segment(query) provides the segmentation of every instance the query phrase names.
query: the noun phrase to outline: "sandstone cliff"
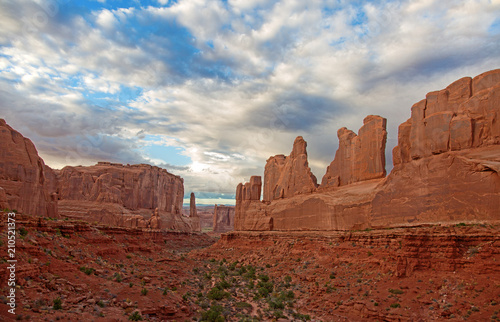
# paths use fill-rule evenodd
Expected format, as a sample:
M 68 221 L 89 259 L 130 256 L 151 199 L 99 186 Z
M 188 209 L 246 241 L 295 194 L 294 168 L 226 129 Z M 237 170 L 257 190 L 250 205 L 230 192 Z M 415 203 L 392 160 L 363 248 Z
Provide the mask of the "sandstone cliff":
M 308 143 L 300 136 L 295 139 L 292 151 L 289 156 L 279 155 L 274 156 L 268 159 L 265 167 L 264 182 L 264 193 L 263 200 L 270 201 L 281 198 L 288 198 L 297 194 L 310 193 L 316 190 L 317 186 L 317 179 L 312 173 L 308 165 L 307 154 L 306 148 Z
M 386 128 L 386 119 L 379 116 L 370 115 L 365 118 L 361 127 L 358 135 L 344 127 L 338 130 L 337 135 L 339 139 L 339 147 L 332 162 L 328 168 L 322 180 L 321 187 L 334 187 L 351 184 L 356 182 L 385 177 L 386 173 L 385 166 L 385 148 L 387 135 Z
M 232 206 L 216 205 L 214 206 L 213 223 L 213 231 L 217 233 L 223 233 L 235 230 L 234 229 L 235 207 Z
M 139 165 L 125 165 L 107 162 L 100 162 L 93 166 L 66 167 L 56 172 L 57 176 L 56 180 L 59 193 L 59 209 L 61 216 L 89 221 L 108 225 L 137 228 L 145 228 L 166 230 L 199 231 L 199 220 L 197 227 L 195 220 L 181 215 L 184 192 L 183 179 L 178 176 L 171 174 L 164 169 L 157 167 L 143 164 Z M 151 214 L 157 207 L 159 216 L 155 219 Z
M 319 190 L 313 192 L 307 184 L 302 188 L 311 193 L 282 195 L 280 200 L 265 189 L 264 202 L 242 196 L 244 187 L 240 184 L 237 190 L 235 222 L 235 230 L 346 230 L 424 224 L 447 224 L 461 222 L 499 222 L 500 196 L 500 70 L 494 70 L 473 78 L 463 78 L 453 83 L 443 90 L 427 94 L 426 98 L 412 107 L 411 118 L 399 126 L 398 146 L 393 149 L 394 168 L 385 179 L 384 154 L 386 136 L 384 119 L 377 116 L 367 116 L 358 135 L 344 128 L 337 131 L 340 143 L 334 160 L 327 170 Z M 264 186 L 277 187 L 276 176 L 265 173 Z M 273 157 L 276 161 L 268 168 L 280 170 L 281 159 Z M 293 171 L 288 174 L 288 182 L 295 182 Z M 300 184 L 293 187 L 295 191 L 301 191 Z M 259 179 L 254 179 L 254 183 L 260 183 Z M 269 174 L 281 172 L 274 170 Z
M 0 119 L 0 186 L 4 192 L 0 192 L 0 202 L 4 208 L 8 208 L 32 215 L 58 217 L 56 197 L 51 193 L 55 192 L 49 188 L 46 177 L 52 175 L 50 168 L 46 167 L 43 160 L 39 156 L 37 151 L 33 143 L 11 127 L 2 119 Z
M 182 207 L 184 191 L 183 179 L 167 172 L 167 170 L 161 168 L 143 164 L 139 165 L 125 165 L 106 162 L 100 162 L 93 166 L 66 167 L 59 171 L 56 171 L 57 175 L 59 196 L 60 200 L 69 200 L 92 201 L 120 204 L 129 209 L 135 210 L 141 208 L 151 209 L 158 208 L 162 211 L 180 214 Z

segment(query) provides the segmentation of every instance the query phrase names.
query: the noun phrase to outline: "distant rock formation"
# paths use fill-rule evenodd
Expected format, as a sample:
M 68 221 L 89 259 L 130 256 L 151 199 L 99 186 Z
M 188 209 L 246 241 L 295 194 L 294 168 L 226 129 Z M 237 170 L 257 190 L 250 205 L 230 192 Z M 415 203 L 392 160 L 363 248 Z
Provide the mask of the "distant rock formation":
M 367 180 L 386 177 L 385 162 L 385 150 L 387 134 L 386 129 L 386 119 L 379 116 L 370 115 L 365 118 L 361 127 L 358 135 L 344 127 L 338 130 L 337 135 L 339 139 L 339 147 L 332 162 L 328 167 L 321 184 L 321 188 L 332 187 L 336 187 Z
M 213 232 L 219 233 L 223 233 L 235 230 L 234 229 L 235 206 L 216 205 L 214 206 L 213 225 Z
M 200 219 L 197 213 L 195 197 L 195 194 L 192 192 L 190 195 L 190 218 L 192 231 L 202 232 L 201 231 L 201 226 Z
M 61 170 L 56 170 L 56 180 L 59 193 L 59 211 L 61 216 L 80 219 L 103 224 L 136 228 L 147 228 L 167 230 L 194 231 L 200 231 L 199 226 L 189 218 L 181 215 L 184 192 L 183 179 L 161 168 L 145 164 L 137 165 L 125 165 L 107 162 L 99 162 L 93 166 L 66 167 Z M 157 215 L 150 217 L 149 215 L 154 208 Z
M 398 144 L 393 151 L 394 168 L 385 179 L 384 156 L 386 133 L 386 120 L 378 116 L 367 116 L 358 135 L 344 128 L 338 130 L 339 148 L 322 181 L 322 185 L 315 191 L 306 183 L 302 186 L 294 180 L 295 176 L 303 177 L 304 171 L 288 166 L 284 185 L 279 184 L 286 158 L 281 155 L 271 158 L 266 165 L 263 202 L 247 195 L 248 189 L 257 190 L 261 180 L 255 179 L 249 183 L 238 185 L 236 201 L 235 230 L 348 230 L 375 227 L 391 227 L 424 224 L 436 224 L 464 222 L 500 222 L 499 212 L 500 206 L 500 70 L 494 70 L 472 78 L 463 78 L 453 83 L 443 90 L 427 94 L 426 99 L 412 106 L 411 118 L 399 126 Z M 308 193 L 285 193 L 286 187 L 293 187 L 288 191 L 311 191 Z
M 271 201 L 276 199 L 292 197 L 297 194 L 310 193 L 316 190 L 317 186 L 317 179 L 312 173 L 308 165 L 307 154 L 306 148 L 308 143 L 300 136 L 295 139 L 292 151 L 289 156 L 279 155 L 274 156 L 268 159 L 265 167 L 264 180 L 264 192 L 263 201 Z
M 129 209 L 153 209 L 157 208 L 161 211 L 177 214 L 181 213 L 184 192 L 183 179 L 178 176 L 169 173 L 164 169 L 146 164 L 136 165 L 127 165 L 105 162 L 100 162 L 93 166 L 66 167 L 56 172 L 58 183 L 59 199 L 66 200 L 95 201 L 109 203 L 118 203 Z
M 52 176 L 50 168 L 46 167 L 43 160 L 39 155 L 33 143 L 7 124 L 5 120 L 0 119 L 0 186 L 4 191 L 5 197 L 1 196 L 0 197 L 6 199 L 2 203 L 5 208 L 33 215 L 53 217 L 58 217 L 56 197 L 52 193 L 55 191 L 50 190 L 46 179 L 47 175 Z

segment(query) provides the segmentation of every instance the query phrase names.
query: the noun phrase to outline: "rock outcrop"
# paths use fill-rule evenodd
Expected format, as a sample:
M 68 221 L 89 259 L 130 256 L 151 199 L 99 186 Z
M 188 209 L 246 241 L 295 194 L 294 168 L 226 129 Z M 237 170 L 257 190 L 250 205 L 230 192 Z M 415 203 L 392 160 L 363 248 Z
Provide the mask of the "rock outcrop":
M 398 144 L 393 151 L 393 159 L 395 165 L 450 151 L 457 151 L 500 143 L 500 117 L 499 113 L 500 89 L 500 70 L 495 70 L 480 75 L 474 78 L 466 77 L 453 83 L 443 90 L 427 94 L 426 99 L 415 104 L 412 108 L 411 118 L 399 126 Z
M 260 200 L 262 184 L 260 176 L 252 176 L 249 183 L 241 184 L 241 183 L 237 186 L 236 195 L 235 218 L 235 230 L 272 230 L 273 226 L 272 217 L 268 216 L 263 209 L 264 207 Z
M 310 193 L 316 190 L 317 186 L 317 179 L 312 173 L 308 165 L 307 153 L 306 149 L 307 145 L 306 141 L 300 136 L 295 139 L 292 151 L 289 156 L 279 155 L 274 156 L 268 159 L 265 167 L 264 180 L 264 190 L 263 201 L 270 201 L 282 198 L 288 198 L 299 194 Z
M 219 233 L 223 233 L 235 230 L 234 229 L 235 206 L 216 205 L 214 206 L 213 223 L 213 232 Z
M 358 135 L 344 128 L 338 130 L 340 144 L 334 160 L 328 169 L 320 187 L 314 192 L 298 194 L 274 194 L 275 190 L 265 188 L 279 186 L 276 182 L 284 163 L 280 158 L 272 157 L 266 166 L 264 202 L 260 202 L 254 198 L 244 198 L 242 194 L 245 187 L 240 184 L 237 189 L 235 230 L 348 230 L 375 227 L 391 227 L 427 224 L 448 224 L 462 222 L 499 222 L 500 196 L 500 70 L 494 70 L 473 78 L 463 78 L 453 83 L 443 90 L 427 94 L 426 98 L 412 107 L 411 118 L 399 126 L 398 146 L 393 149 L 394 168 L 385 179 L 384 154 L 386 135 L 384 118 L 368 115 Z M 301 191 L 301 185 L 292 185 L 294 191 Z M 304 191 L 308 191 L 311 185 L 305 184 Z M 293 178 L 294 174 L 292 170 L 287 176 Z
M 33 143 L 11 127 L 2 119 L 0 119 L 0 187 L 3 188 L 5 195 L 3 203 L 4 207 L 24 213 L 41 216 L 58 217 L 57 206 L 57 199 L 49 188 L 46 178 L 50 168 L 46 167 L 43 160 L 39 155 Z
M 133 210 L 142 208 L 149 209 L 157 208 L 162 211 L 178 214 L 181 213 L 184 192 L 183 179 L 178 176 L 169 173 L 164 169 L 146 164 L 136 165 L 125 165 L 106 162 L 100 162 L 93 166 L 64 167 L 61 171 L 56 171 L 58 183 L 59 197 L 62 200 L 94 201 L 108 203 L 116 203 Z
M 332 162 L 328 167 L 321 184 L 321 188 L 330 187 L 336 187 L 367 180 L 382 178 L 386 176 L 385 163 L 385 150 L 387 134 L 386 129 L 386 119 L 379 116 L 370 115 L 365 118 L 361 127 L 358 135 L 344 127 L 338 130 L 337 135 L 339 139 L 339 147 Z
M 197 213 L 195 197 L 195 194 L 192 192 L 190 195 L 190 218 L 192 231 L 201 232 L 201 226 L 200 219 Z
M 184 192 L 183 179 L 178 176 L 171 174 L 164 169 L 157 167 L 143 164 L 137 165 L 125 165 L 107 162 L 100 162 L 93 166 L 66 167 L 56 172 L 57 176 L 56 180 L 59 193 L 59 211 L 61 216 L 109 225 L 136 228 L 144 228 L 165 230 L 192 231 L 200 231 L 199 224 L 199 219 L 186 217 L 181 214 Z M 154 217 L 150 215 L 155 208 Z

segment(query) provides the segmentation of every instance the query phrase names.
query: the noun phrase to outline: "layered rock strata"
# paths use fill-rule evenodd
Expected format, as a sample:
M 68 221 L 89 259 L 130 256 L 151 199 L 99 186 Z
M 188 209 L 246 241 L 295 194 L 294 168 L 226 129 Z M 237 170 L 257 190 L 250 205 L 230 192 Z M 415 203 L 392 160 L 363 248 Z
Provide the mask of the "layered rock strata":
M 33 215 L 53 217 L 57 217 L 57 199 L 50 188 L 48 184 L 47 176 L 53 176 L 52 170 L 45 166 L 44 162 L 38 153 L 33 143 L 28 139 L 8 125 L 5 120 L 0 119 L 0 187 L 4 191 L 0 193 L 0 201 L 2 208 L 6 208 Z
M 291 194 L 279 193 L 276 198 L 275 190 L 265 187 L 279 187 L 276 174 L 281 172 L 284 157 L 273 157 L 268 162 L 264 179 L 264 202 L 242 196 L 244 185 L 238 186 L 236 203 L 235 230 L 345 230 L 430 224 L 447 224 L 461 222 L 499 222 L 500 196 L 500 70 L 494 70 L 472 78 L 463 78 L 453 83 L 443 90 L 427 94 L 426 98 L 412 107 L 411 118 L 399 126 L 398 145 L 393 150 L 394 168 L 385 179 L 384 154 L 386 135 L 384 118 L 368 115 L 358 135 L 344 128 L 338 130 L 339 148 L 318 189 L 311 189 L 309 184 L 291 185 L 294 191 L 303 191 L 307 193 Z M 302 182 L 303 172 L 294 172 L 290 166 L 286 182 Z M 259 188 L 251 185 L 255 191 Z M 254 183 L 261 182 L 254 178 Z
M 223 233 L 235 230 L 234 228 L 235 207 L 231 206 L 217 205 L 217 203 L 214 207 L 213 220 L 213 232 L 219 233 Z

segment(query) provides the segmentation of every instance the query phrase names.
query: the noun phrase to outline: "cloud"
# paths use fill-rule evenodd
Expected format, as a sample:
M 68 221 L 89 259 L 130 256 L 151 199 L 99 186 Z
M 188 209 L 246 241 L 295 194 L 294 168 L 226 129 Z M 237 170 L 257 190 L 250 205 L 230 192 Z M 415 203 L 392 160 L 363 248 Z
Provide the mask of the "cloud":
M 126 163 L 155 163 L 185 178 L 186 190 L 212 197 L 222 193 L 232 195 L 238 182 L 248 180 L 251 175 L 262 175 L 266 159 L 271 155 L 290 153 L 294 138 L 301 134 L 308 142 L 309 162 L 319 181 L 337 148 L 336 129 L 345 126 L 357 132 L 367 114 L 378 114 L 388 118 L 388 161 L 393 146 L 397 144 L 397 126 L 409 117 L 411 104 L 423 98 L 427 92 L 443 88 L 458 78 L 475 75 L 500 66 L 500 34 L 497 27 L 500 8 L 498 1 L 475 0 L 443 2 L 434 0 L 370 2 L 280 0 L 276 1 L 204 1 L 200 0 L 156 1 L 146 4 L 131 1 L 121 7 L 116 3 L 49 1 L 20 1 L 0 2 L 0 116 L 33 141 L 48 164 L 55 166 L 89 164 L 104 160 Z M 192 161 L 188 164 L 168 163 L 145 148 L 151 135 L 158 139 L 157 143 Z

